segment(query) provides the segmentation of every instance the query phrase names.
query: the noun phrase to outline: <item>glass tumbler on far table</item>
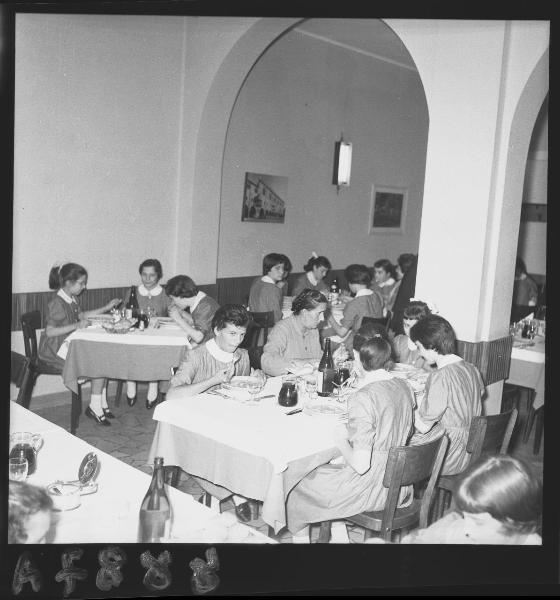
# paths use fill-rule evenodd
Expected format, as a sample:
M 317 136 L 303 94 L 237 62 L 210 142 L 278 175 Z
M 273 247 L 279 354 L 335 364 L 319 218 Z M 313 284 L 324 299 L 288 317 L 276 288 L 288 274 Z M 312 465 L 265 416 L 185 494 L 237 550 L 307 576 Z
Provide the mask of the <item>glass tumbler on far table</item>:
M 13 458 L 9 458 L 9 479 L 13 481 L 23 481 L 27 478 L 28 470 L 28 462 L 26 458 L 20 457 Z

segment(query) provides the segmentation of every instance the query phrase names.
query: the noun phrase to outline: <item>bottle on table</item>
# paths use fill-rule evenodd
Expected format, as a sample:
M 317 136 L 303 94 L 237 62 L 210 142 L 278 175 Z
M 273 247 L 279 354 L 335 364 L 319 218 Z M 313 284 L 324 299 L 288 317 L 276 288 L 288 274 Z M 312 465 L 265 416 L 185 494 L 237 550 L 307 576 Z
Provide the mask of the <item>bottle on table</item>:
M 151 483 L 141 505 L 139 516 L 138 543 L 160 543 L 162 538 L 169 538 L 171 518 L 171 506 L 165 490 L 163 461 L 163 457 L 156 457 L 154 461 L 154 469 Z
M 125 315 L 127 319 L 131 319 L 137 316 L 139 307 L 138 301 L 137 297 L 136 286 L 132 285 L 130 291 L 129 298 L 126 304 L 125 309 Z
M 329 396 L 333 391 L 333 381 L 335 373 L 334 363 L 331 351 L 331 339 L 326 337 L 323 354 L 319 364 L 317 375 L 317 393 L 321 396 Z
M 337 301 L 339 296 L 340 291 L 337 279 L 335 277 L 330 285 L 329 300 L 332 304 L 336 304 Z

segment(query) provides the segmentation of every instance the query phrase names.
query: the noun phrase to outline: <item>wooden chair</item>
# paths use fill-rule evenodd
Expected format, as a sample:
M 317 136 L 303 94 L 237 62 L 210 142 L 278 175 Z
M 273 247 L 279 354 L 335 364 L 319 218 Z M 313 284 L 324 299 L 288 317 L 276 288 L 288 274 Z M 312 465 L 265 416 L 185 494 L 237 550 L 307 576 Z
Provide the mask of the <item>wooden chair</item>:
M 56 375 L 63 375 L 60 369 L 41 360 L 38 355 L 37 334 L 37 330 L 41 328 L 41 315 L 40 311 L 36 310 L 25 313 L 21 317 L 21 321 L 25 352 L 28 362 L 26 371 L 20 392 L 22 396 L 21 403 L 25 408 L 29 408 L 33 390 L 38 376 L 43 374 Z M 71 408 L 70 431 L 74 435 L 79 423 L 79 419 L 82 409 L 81 384 L 78 382 L 78 394 L 72 392 L 71 401 Z M 119 382 L 119 386 L 122 386 L 122 382 Z M 120 389 L 117 392 L 120 397 Z
M 386 317 L 380 317 L 380 318 L 365 316 L 362 318 L 361 325 L 363 325 L 369 323 L 374 323 L 379 324 L 387 328 L 391 318 L 391 314 L 389 312 Z
M 268 311 L 266 312 L 251 312 L 249 313 L 255 323 L 261 328 L 262 332 L 262 338 L 260 341 L 262 346 L 266 345 L 269 330 L 274 326 L 274 311 Z
M 240 347 L 248 350 L 251 367 L 255 369 L 261 369 L 261 364 L 260 360 L 262 355 L 264 345 L 267 341 L 269 329 L 274 326 L 274 314 L 272 310 L 267 312 L 250 312 L 251 319 L 249 322 L 246 335 Z
M 29 376 L 30 372 L 29 367 L 29 358 L 13 351 L 11 351 L 11 360 L 10 381 L 16 385 L 19 390 L 16 402 L 22 405 L 25 398 L 25 394 L 29 381 Z
M 523 442 L 527 443 L 534 424 L 535 426 L 535 436 L 533 446 L 533 454 L 539 454 L 541 443 L 544 424 L 544 405 L 535 410 L 531 403 L 523 436 Z
M 478 459 L 482 453 L 493 454 L 506 454 L 508 449 L 518 414 L 517 408 L 510 411 L 494 415 L 472 417 L 466 448 L 466 452 L 470 455 L 468 466 Z M 461 473 L 451 475 L 442 475 L 437 482 L 437 489 L 435 511 L 437 519 L 441 518 L 451 502 L 451 497 Z
M 382 510 L 364 512 L 344 519 L 365 529 L 364 539 L 373 531 L 380 532 L 385 541 L 391 541 L 393 531 L 411 527 L 418 522 L 421 528 L 427 527 L 429 511 L 437 479 L 442 465 L 449 441 L 445 435 L 438 439 L 423 445 L 394 447 L 390 449 L 382 485 L 388 488 L 388 494 L 385 506 Z M 428 484 L 421 499 L 414 498 L 410 506 L 397 508 L 399 496 L 402 487 L 428 480 Z M 329 543 L 331 521 L 321 523 L 318 543 Z

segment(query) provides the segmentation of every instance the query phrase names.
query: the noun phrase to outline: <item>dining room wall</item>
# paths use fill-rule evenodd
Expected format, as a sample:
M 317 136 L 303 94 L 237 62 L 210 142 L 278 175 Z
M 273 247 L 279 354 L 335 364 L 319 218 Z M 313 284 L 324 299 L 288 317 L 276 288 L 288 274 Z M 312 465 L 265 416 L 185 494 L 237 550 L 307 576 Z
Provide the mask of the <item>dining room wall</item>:
M 241 89 L 232 113 L 227 135 L 223 165 L 218 264 L 218 278 L 261 273 L 262 256 L 270 252 L 282 252 L 290 257 L 295 271 L 301 271 L 312 251 L 328 256 L 334 268 L 342 268 L 351 263 L 364 263 L 371 266 L 376 259 L 387 258 L 394 262 L 400 253 L 417 251 L 419 241 L 428 121 L 427 109 L 422 86 L 415 71 L 384 62 L 378 58 L 305 35 L 296 28 L 277 40 L 256 63 Z M 241 222 L 244 183 L 246 171 L 287 177 L 286 214 L 284 224 Z M 403 233 L 369 235 L 371 197 L 374 186 L 400 187 L 409 191 Z M 351 184 L 339 191 L 332 183 L 334 144 L 342 136 L 353 144 Z

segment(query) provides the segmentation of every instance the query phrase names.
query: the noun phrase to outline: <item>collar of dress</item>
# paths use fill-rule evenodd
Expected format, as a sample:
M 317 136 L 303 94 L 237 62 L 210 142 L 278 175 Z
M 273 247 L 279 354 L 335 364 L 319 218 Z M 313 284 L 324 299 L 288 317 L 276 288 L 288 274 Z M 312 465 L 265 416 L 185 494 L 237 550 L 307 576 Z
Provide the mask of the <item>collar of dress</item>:
M 463 360 L 462 358 L 454 354 L 447 354 L 449 355 L 444 355 L 440 360 L 438 365 L 438 369 L 439 369 L 446 366 L 450 364 L 453 364 L 459 362 Z
M 392 278 L 390 278 L 385 281 L 386 282 L 378 283 L 378 286 L 382 288 L 386 286 L 393 285 L 395 284 L 395 280 Z
M 163 290 L 162 286 L 158 284 L 153 289 L 149 290 L 143 285 L 145 284 L 142 284 L 138 286 L 138 293 L 142 296 L 152 297 L 159 296 Z
M 357 382 L 357 389 L 360 389 L 368 384 L 373 382 L 389 380 L 395 378 L 392 374 L 387 371 L 383 369 L 378 369 L 374 371 L 365 371 L 363 378 L 360 378 Z
M 205 343 L 206 347 L 208 351 L 214 358 L 220 362 L 225 363 L 231 363 L 235 358 L 235 353 L 230 353 L 223 350 L 218 346 L 214 338 L 212 338 Z
M 317 286 L 318 284 L 318 282 L 312 272 L 313 271 L 308 271 L 306 274 L 307 278 L 309 281 L 313 286 Z
M 264 275 L 261 279 L 262 282 L 276 284 L 276 283 L 270 276 L 266 275 Z
M 61 287 L 56 294 L 63 299 L 66 303 L 70 304 L 74 303 L 78 304 L 74 297 L 70 297 Z
M 373 290 L 366 288 L 365 289 L 361 289 L 357 291 L 355 296 L 356 298 L 362 296 L 368 296 L 373 294 Z
M 195 297 L 193 304 L 190 306 L 190 310 L 191 314 L 196 308 L 200 302 L 206 295 L 203 291 L 199 291 Z

